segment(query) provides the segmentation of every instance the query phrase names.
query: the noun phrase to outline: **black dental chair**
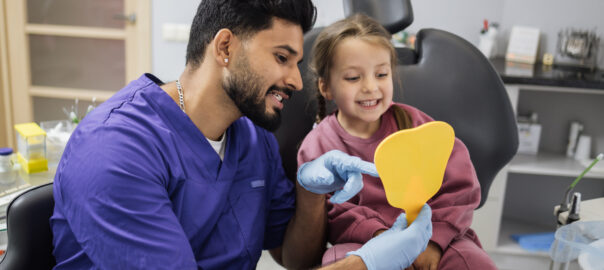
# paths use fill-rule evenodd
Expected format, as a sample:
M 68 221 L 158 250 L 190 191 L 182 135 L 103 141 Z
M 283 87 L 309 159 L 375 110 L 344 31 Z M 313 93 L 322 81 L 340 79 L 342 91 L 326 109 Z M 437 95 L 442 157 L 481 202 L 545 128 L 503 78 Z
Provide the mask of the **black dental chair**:
M 50 227 L 49 220 L 53 212 L 54 205 L 53 192 L 53 184 L 49 183 L 29 190 L 18 196 L 10 203 L 7 209 L 7 221 L 8 243 L 7 250 L 5 256 L 0 263 L 0 270 L 21 270 L 52 269 L 56 263 L 55 259 L 52 253 L 53 249 L 52 242 L 52 232 Z
M 417 35 L 415 49 L 397 48 L 399 62 L 396 71 L 401 79 L 402 88 L 395 85 L 393 100 L 411 105 L 425 112 L 436 120 L 444 121 L 453 126 L 456 134 L 467 146 L 481 186 L 481 207 L 486 200 L 490 186 L 495 176 L 511 159 L 516 153 L 518 145 L 518 133 L 514 114 L 502 81 L 490 63 L 477 48 L 465 40 L 453 34 L 438 29 L 423 29 Z M 313 43 L 321 29 L 319 28 L 306 33 L 304 43 L 304 60 L 300 67 L 304 82 L 304 90 L 288 101 L 282 113 L 282 125 L 275 133 L 280 146 L 280 151 L 287 176 L 291 179 L 296 179 L 297 163 L 296 159 L 298 147 L 305 136 L 312 128 L 316 113 L 314 97 L 316 92 L 314 84 L 311 80 L 308 65 Z M 345 14 L 350 15 L 360 12 L 377 19 L 391 33 L 400 32 L 413 22 L 413 15 L 410 0 L 344 0 Z

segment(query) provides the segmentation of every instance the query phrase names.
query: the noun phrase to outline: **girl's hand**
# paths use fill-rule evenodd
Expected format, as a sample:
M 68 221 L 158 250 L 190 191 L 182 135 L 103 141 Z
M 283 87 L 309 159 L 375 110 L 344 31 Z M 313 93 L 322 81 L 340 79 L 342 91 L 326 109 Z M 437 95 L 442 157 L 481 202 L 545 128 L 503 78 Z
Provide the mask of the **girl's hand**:
M 433 242 L 429 242 L 429 243 L 425 251 L 420 254 L 416 259 L 411 266 L 405 269 L 407 270 L 437 270 L 440 260 L 442 256 L 442 251 L 440 247 Z

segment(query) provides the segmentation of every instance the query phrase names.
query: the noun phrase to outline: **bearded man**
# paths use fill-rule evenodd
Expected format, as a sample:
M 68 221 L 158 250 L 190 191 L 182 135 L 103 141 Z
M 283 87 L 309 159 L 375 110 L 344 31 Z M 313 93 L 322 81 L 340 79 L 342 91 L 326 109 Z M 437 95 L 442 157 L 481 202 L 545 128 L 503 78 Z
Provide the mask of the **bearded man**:
M 185 69 L 176 81 L 165 83 L 150 74 L 145 74 L 125 87 L 86 116 L 73 133 L 58 166 L 54 184 L 55 209 L 51 221 L 56 269 L 254 269 L 263 249 L 268 249 L 277 262 L 289 268 L 306 268 L 317 265 L 325 248 L 325 196 L 298 189 L 284 174 L 276 140 L 271 132 L 280 124 L 280 111 L 293 92 L 302 90 L 302 81 L 297 64 L 302 60 L 303 35 L 314 23 L 317 11 L 310 0 L 202 0 L 192 24 Z M 347 156 L 326 158 L 317 167 L 330 171 L 330 164 L 348 163 L 345 175 L 365 173 L 376 174 L 374 166 Z M 351 256 L 331 267 L 366 268 L 361 256 Z M 414 232 L 397 228 L 397 234 L 427 242 L 429 235 Z M 307 186 L 326 184 L 312 179 L 305 179 Z M 333 191 L 343 188 L 332 183 Z M 376 251 L 369 247 L 366 252 Z

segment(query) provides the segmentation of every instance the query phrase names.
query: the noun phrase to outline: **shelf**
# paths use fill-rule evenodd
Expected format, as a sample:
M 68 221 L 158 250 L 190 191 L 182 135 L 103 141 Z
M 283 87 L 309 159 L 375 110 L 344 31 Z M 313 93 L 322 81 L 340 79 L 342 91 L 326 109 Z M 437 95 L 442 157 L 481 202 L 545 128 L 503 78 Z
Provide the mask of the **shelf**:
M 541 153 L 536 155 L 517 154 L 512 160 L 509 165 L 509 172 L 512 173 L 528 174 L 558 176 L 577 177 L 587 166 L 574 159 L 557 154 L 545 153 Z M 598 169 L 594 168 L 583 177 L 587 178 L 604 179 L 604 171 L 599 169 L 602 168 L 602 161 L 596 165 Z
M 496 264 L 498 269 L 505 270 L 528 269 L 552 269 L 552 262 L 548 251 L 542 251 L 536 252 L 523 249 L 514 241 L 509 237 L 513 234 L 550 232 L 554 229 L 542 226 L 530 224 L 525 222 L 503 218 L 501 229 L 499 236 L 499 243 L 496 249 L 488 252 L 490 256 Z M 570 263 L 567 269 L 572 270 L 579 270 L 581 269 L 576 260 Z M 554 264 L 553 269 L 562 269 L 560 264 Z
M 506 84 L 506 86 L 513 87 L 517 87 L 520 89 L 530 91 L 534 91 L 557 92 L 562 93 L 583 94 L 604 94 L 604 89 L 600 88 L 584 88 L 572 87 L 550 86 L 539 85 L 523 84 Z
M 510 236 L 514 234 L 524 234 L 533 233 L 552 232 L 551 228 L 541 226 L 504 218 L 502 221 L 497 247 L 494 252 L 502 254 L 538 257 L 545 257 L 549 258 L 548 252 L 544 251 L 529 251 L 524 249 L 515 241 Z

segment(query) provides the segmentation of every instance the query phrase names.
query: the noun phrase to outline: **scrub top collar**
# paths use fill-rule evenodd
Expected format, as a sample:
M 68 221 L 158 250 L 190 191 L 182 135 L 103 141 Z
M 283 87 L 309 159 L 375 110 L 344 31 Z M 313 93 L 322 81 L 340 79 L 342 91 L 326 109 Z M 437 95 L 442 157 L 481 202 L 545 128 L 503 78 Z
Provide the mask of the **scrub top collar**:
M 225 155 L 223 161 L 214 150 L 202 132 L 195 125 L 188 115 L 183 112 L 178 105 L 160 86 L 164 84 L 163 82 L 152 74 L 146 73 L 139 78 L 150 84 L 148 93 L 149 97 L 149 103 L 162 109 L 156 110 L 160 112 L 165 121 L 176 129 L 182 131 L 176 135 L 184 137 L 184 141 L 190 142 L 190 148 L 199 159 L 202 166 L 206 167 L 208 172 L 217 172 L 216 179 L 229 179 L 233 177 L 236 171 L 237 163 L 236 156 L 236 139 L 234 135 L 236 132 L 232 131 L 236 128 L 237 119 L 224 133 L 226 136 Z M 209 155 L 201 153 L 214 153 Z

